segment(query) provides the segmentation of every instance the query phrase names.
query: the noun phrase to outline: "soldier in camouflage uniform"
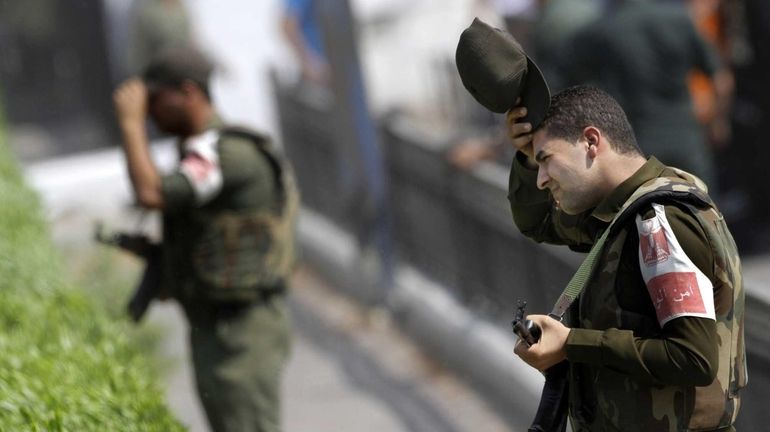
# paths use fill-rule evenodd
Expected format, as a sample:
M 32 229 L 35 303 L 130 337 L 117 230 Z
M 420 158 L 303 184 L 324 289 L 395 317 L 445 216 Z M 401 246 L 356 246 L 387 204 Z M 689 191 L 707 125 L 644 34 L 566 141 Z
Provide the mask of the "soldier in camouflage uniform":
M 175 48 L 163 52 L 150 63 L 141 79 L 130 79 L 119 87 L 114 96 L 131 181 L 137 200 L 143 207 L 161 210 L 163 215 L 163 288 L 182 305 L 190 324 L 190 342 L 198 392 L 213 431 L 280 431 L 279 379 L 289 352 L 290 330 L 285 299 L 286 281 L 293 263 L 293 223 L 298 200 L 288 165 L 271 147 L 267 139 L 248 130 L 224 127 L 212 107 L 208 91 L 208 79 L 213 67 L 200 53 L 189 48 Z M 147 112 L 161 130 L 177 137 L 180 159 L 179 167 L 167 175 L 160 175 L 150 157 L 144 124 Z
M 555 95 L 544 121 L 533 131 L 531 123 L 517 122 L 526 113 L 526 107 L 516 107 L 506 115 L 510 136 L 517 153 L 510 176 L 509 199 L 517 228 L 535 241 L 566 245 L 577 251 L 587 251 L 623 208 L 636 205 L 630 217 L 617 221 L 599 256 L 597 265 L 581 295 L 570 307 L 568 325 L 544 315 L 529 315 L 544 330 L 539 342 L 531 346 L 519 340 L 514 351 L 530 365 L 542 371 L 566 359 L 570 363 L 569 386 L 570 419 L 575 431 L 733 431 L 740 404 L 739 391 L 747 382 L 743 333 L 744 297 L 738 252 L 722 217 L 699 178 L 642 156 L 623 110 L 609 95 L 591 87 L 578 85 Z

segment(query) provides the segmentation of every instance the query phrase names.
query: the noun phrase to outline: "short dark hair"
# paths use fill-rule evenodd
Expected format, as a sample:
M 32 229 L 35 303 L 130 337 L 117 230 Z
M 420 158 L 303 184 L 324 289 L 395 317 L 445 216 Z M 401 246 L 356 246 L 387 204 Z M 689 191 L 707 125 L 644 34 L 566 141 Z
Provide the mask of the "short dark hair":
M 557 138 L 561 138 L 573 141 L 579 138 L 586 126 L 594 126 L 600 129 L 607 137 L 612 148 L 620 154 L 642 154 L 637 142 L 632 128 L 624 111 L 614 98 L 599 88 L 587 85 L 578 85 L 563 90 L 552 97 L 549 109 L 544 120 L 538 129 L 545 130 L 548 135 Z

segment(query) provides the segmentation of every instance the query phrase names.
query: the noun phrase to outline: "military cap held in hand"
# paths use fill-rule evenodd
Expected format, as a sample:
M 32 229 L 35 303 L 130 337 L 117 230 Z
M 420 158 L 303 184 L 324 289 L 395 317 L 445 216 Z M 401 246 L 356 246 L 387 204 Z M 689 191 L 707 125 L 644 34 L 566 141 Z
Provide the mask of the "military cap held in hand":
M 491 111 L 498 113 L 505 113 L 516 105 L 517 98 L 521 97 L 520 105 L 527 107 L 528 114 L 522 121 L 530 122 L 535 128 L 542 122 L 550 104 L 550 94 L 546 81 L 537 66 L 526 54 L 518 42 L 509 33 L 492 27 L 476 17 L 472 24 L 461 33 L 456 52 L 456 63 L 463 85 L 479 103 Z

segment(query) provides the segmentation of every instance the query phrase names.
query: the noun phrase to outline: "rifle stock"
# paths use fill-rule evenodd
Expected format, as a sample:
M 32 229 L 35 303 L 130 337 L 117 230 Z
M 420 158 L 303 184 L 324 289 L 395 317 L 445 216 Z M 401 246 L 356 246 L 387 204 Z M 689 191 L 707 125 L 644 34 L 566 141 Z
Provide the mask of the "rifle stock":
M 546 379 L 543 388 L 539 405 L 532 424 L 527 432 L 562 432 L 566 431 L 568 407 L 568 384 L 569 364 L 566 360 L 547 369 L 544 373 Z

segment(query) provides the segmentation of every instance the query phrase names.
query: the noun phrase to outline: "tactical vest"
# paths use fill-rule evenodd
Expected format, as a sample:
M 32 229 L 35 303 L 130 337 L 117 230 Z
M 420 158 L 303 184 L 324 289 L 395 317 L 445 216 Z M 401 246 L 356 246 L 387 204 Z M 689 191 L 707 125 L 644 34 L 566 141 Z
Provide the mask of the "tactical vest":
M 575 432 L 592 431 L 689 431 L 710 430 L 733 425 L 739 409 L 739 391 L 747 382 L 743 330 L 744 302 L 740 261 L 736 246 L 723 218 L 707 194 L 701 180 L 677 169 L 677 177 L 659 177 L 646 182 L 627 200 L 620 213 L 627 219 L 615 222 L 616 232 L 611 232 L 591 280 L 571 311 L 571 325 L 582 328 L 604 330 L 611 328 L 634 330 L 636 335 L 655 335 L 660 328 L 657 318 L 622 309 L 616 295 L 615 284 L 623 246 L 629 232 L 629 223 L 641 208 L 652 203 L 678 205 L 695 217 L 705 233 L 714 257 L 713 280 L 716 322 L 719 341 L 719 363 L 716 377 L 710 385 L 702 387 L 645 384 L 612 369 L 574 363 L 570 372 L 570 414 Z
M 222 210 L 208 210 L 205 205 L 199 209 L 192 209 L 188 220 L 197 228 L 188 251 L 180 251 L 190 255 L 183 261 L 191 263 L 195 292 L 181 292 L 181 297 L 227 302 L 257 300 L 266 294 L 282 287 L 293 269 L 296 257 L 294 237 L 299 206 L 299 195 L 291 167 L 284 157 L 272 148 L 268 139 L 246 128 L 227 127 L 220 130 L 220 137 L 232 136 L 247 139 L 252 142 L 268 161 L 273 173 L 276 187 L 275 200 L 265 209 L 251 212 Z M 183 287 L 181 291 L 190 290 L 189 286 Z

